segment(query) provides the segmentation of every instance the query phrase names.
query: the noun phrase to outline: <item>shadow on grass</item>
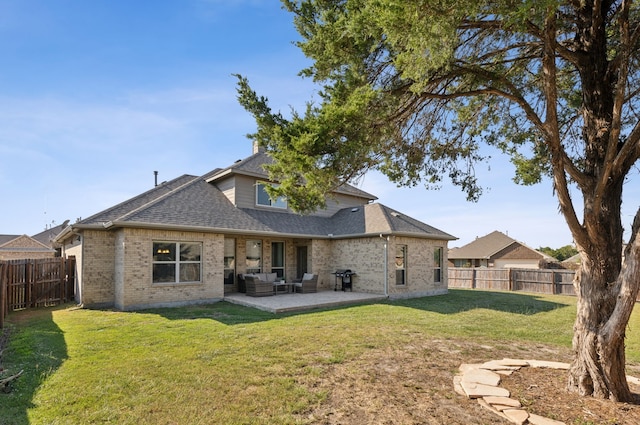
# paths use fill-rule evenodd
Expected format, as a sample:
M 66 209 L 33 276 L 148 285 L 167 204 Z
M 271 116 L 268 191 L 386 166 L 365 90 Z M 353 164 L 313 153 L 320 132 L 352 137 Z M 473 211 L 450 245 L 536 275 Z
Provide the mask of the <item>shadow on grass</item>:
M 2 357 L 2 366 L 5 370 L 0 376 L 4 377 L 24 370 L 23 375 L 11 383 L 11 390 L 8 394 L 0 392 L 0 418 L 2 425 L 29 425 L 28 411 L 33 405 L 33 398 L 39 387 L 44 381 L 58 369 L 67 357 L 67 351 L 63 333 L 53 320 L 51 312 L 69 306 L 60 306 L 53 308 L 39 308 L 10 313 L 4 331 L 8 333 L 6 344 Z
M 453 314 L 476 309 L 486 309 L 524 315 L 532 315 L 542 312 L 547 312 L 570 305 L 570 302 L 565 303 L 549 301 L 540 296 L 534 294 L 498 292 L 474 290 L 461 290 L 451 289 L 448 294 L 410 299 L 366 302 L 360 302 L 349 305 L 321 308 L 310 307 L 309 310 L 275 314 L 254 308 L 222 301 L 214 304 L 192 306 L 173 308 L 163 308 L 142 310 L 137 313 L 158 314 L 170 320 L 181 320 L 209 318 L 230 326 L 235 325 L 261 322 L 328 311 L 342 310 L 365 305 L 379 304 L 403 306 L 443 314 Z
M 447 295 L 392 301 L 393 304 L 444 314 L 454 314 L 477 309 L 485 309 L 523 315 L 534 315 L 538 313 L 551 311 L 571 305 L 569 300 L 565 303 L 549 301 L 542 296 L 529 293 L 499 292 L 476 290 L 462 290 L 450 289 Z

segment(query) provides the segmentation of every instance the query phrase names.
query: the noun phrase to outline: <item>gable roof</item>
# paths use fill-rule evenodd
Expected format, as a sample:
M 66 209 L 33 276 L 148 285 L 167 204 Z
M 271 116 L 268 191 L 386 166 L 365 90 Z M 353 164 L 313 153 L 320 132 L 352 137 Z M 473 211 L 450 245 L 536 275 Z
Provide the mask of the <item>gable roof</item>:
M 0 252 L 22 252 L 26 253 L 45 252 L 56 252 L 52 248 L 27 235 L 0 235 Z
M 391 234 L 453 241 L 455 237 L 426 224 L 379 204 L 373 203 L 341 209 L 331 217 L 297 214 L 287 211 L 266 209 L 240 208 L 234 206 L 219 188 L 213 182 L 229 174 L 228 170 L 233 168 L 233 172 L 254 173 L 264 162 L 265 154 L 255 154 L 245 160 L 237 162 L 227 169 L 216 169 L 200 177 L 184 175 L 159 186 L 70 226 L 58 236 L 57 240 L 62 241 L 75 229 L 112 229 L 124 227 L 139 228 L 158 228 L 191 231 L 216 232 L 228 234 L 246 234 L 285 237 L 329 238 L 361 237 L 367 235 Z M 372 195 L 353 187 L 350 193 L 370 199 Z
M 515 243 L 521 244 L 519 242 L 498 231 L 493 231 L 487 235 L 480 237 L 468 244 L 458 248 L 453 248 L 448 251 L 448 259 L 488 259 L 497 253 Z
M 254 154 L 244 159 L 237 161 L 229 167 L 222 169 L 217 172 L 212 174 L 207 180 L 207 182 L 215 182 L 234 174 L 244 175 L 268 180 L 268 174 L 264 167 L 273 163 L 273 159 L 266 153 L 262 151 Z M 377 197 L 367 192 L 348 184 L 344 184 L 335 190 L 336 193 L 342 193 L 367 199 L 371 201 L 379 199 Z

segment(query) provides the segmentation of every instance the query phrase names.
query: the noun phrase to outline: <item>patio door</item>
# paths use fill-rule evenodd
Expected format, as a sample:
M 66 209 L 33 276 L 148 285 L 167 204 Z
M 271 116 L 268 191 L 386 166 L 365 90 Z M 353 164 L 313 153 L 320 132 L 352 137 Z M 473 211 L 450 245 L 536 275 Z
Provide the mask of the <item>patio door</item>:
M 296 270 L 297 278 L 302 278 L 303 274 L 308 272 L 307 267 L 307 256 L 308 250 L 307 246 L 298 246 L 296 254 Z

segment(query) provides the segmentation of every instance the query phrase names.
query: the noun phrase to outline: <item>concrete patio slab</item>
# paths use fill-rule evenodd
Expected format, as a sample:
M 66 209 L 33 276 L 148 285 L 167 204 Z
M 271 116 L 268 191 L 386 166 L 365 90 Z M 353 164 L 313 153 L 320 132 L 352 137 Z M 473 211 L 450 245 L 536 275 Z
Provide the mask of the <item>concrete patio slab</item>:
M 236 293 L 226 294 L 224 300 L 232 303 L 254 308 L 273 313 L 282 313 L 334 307 L 366 303 L 386 300 L 389 298 L 383 295 L 353 292 L 333 291 L 320 291 L 316 293 L 309 293 L 303 294 L 299 293 L 279 294 L 274 296 L 260 297 L 250 297 L 243 293 Z

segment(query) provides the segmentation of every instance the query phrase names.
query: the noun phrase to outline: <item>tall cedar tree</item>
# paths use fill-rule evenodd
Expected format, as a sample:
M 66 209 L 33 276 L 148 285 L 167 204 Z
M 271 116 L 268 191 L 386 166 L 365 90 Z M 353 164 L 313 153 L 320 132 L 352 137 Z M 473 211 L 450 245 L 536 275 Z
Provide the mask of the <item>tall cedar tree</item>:
M 312 78 L 320 86 L 319 103 L 309 103 L 303 114 L 293 110 L 290 119 L 269 109 L 267 98 L 257 95 L 242 76 L 238 76 L 239 101 L 258 121 L 254 137 L 275 160 L 269 175 L 281 184 L 271 190 L 271 196 L 286 196 L 292 208 L 304 213 L 323 206 L 328 191 L 375 168 L 383 172 L 396 184 L 412 186 L 422 182 L 431 187 L 448 178 L 465 192 L 469 200 L 477 200 L 482 191 L 474 173 L 474 164 L 484 160 L 480 147 L 485 143 L 497 147 L 510 156 L 516 168 L 515 182 L 532 185 L 549 175 L 560 207 L 582 258 L 575 282 L 578 300 L 573 345 L 575 355 L 569 373 L 568 388 L 581 394 L 627 402 L 632 397 L 625 376 L 625 331 L 640 285 L 640 208 L 637 212 L 624 256 L 621 208 L 624 183 L 640 156 L 640 45 L 640 10 L 633 0 L 607 1 L 502 0 L 490 2 L 471 0 L 282 0 L 303 39 L 297 44 L 313 64 L 300 74 Z M 570 193 L 580 194 L 583 212 L 580 219 Z

